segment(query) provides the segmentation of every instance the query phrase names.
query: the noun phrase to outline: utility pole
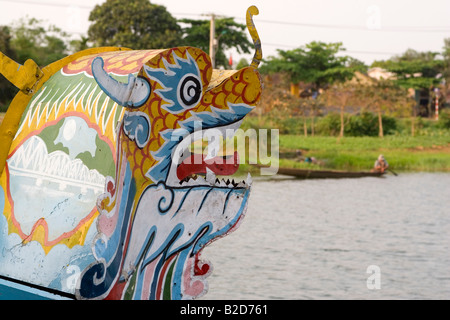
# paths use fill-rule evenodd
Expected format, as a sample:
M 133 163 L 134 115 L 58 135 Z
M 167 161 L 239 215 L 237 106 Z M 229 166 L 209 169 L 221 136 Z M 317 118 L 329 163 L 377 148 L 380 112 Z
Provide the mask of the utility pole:
M 214 68 L 215 68 L 215 26 L 215 15 L 213 14 L 211 14 L 210 31 L 210 38 L 209 53 L 211 60 L 213 69 Z
M 439 98 L 440 94 L 439 92 L 439 88 L 435 88 L 434 90 L 435 94 L 435 120 L 438 121 L 439 119 Z

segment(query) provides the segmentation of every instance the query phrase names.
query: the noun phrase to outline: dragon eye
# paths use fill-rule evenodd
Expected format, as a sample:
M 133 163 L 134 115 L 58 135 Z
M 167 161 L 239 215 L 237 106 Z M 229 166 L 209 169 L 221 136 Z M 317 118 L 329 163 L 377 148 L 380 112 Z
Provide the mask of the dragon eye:
M 201 97 L 202 90 L 202 86 L 201 82 L 198 77 L 197 77 L 192 74 L 189 74 L 184 76 L 180 82 L 178 90 L 179 95 L 180 99 L 180 103 L 186 108 L 190 108 L 198 103 Z

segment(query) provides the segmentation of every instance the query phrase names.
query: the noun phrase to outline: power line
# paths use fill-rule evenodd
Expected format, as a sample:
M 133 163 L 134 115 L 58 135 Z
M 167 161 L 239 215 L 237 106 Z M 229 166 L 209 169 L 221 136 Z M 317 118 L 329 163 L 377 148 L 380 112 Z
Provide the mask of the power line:
M 420 32 L 443 33 L 450 33 L 450 26 L 386 26 L 378 28 L 369 28 L 364 26 L 350 25 L 342 25 L 320 24 L 307 23 L 284 21 L 257 19 L 254 23 L 263 23 L 283 25 L 287 25 L 301 27 L 319 28 L 332 29 L 344 29 L 358 31 L 366 31 L 397 32 Z M 200 14 L 184 13 L 173 13 L 173 15 L 178 16 L 201 16 Z M 236 20 L 246 21 L 241 17 L 230 17 Z
M 343 29 L 361 31 L 371 31 L 402 32 L 450 32 L 450 27 L 401 27 L 389 26 L 377 28 L 370 28 L 362 26 L 342 25 L 315 24 L 307 23 L 303 23 L 282 21 L 262 20 L 258 20 L 258 22 L 264 23 L 284 25 L 289 25 L 293 26 L 306 27 L 322 28 L 331 29 Z M 427 28 L 429 29 L 422 29 Z
M 257 23 L 262 23 L 303 27 L 313 28 L 336 29 L 359 31 L 380 32 L 398 32 L 403 33 L 408 32 L 419 33 L 417 32 L 426 33 L 450 33 L 450 26 L 380 26 L 380 28 L 369 28 L 365 26 L 351 25 L 321 24 L 286 21 L 282 21 L 259 19 L 258 18 Z M 84 9 L 88 9 L 90 10 L 94 8 L 93 6 L 83 5 L 71 5 L 52 2 L 21 0 L 0 0 L 0 2 L 7 2 L 46 6 L 63 7 L 69 7 L 73 6 Z M 205 17 L 202 14 L 188 13 L 171 13 L 176 16 Z M 231 16 L 231 18 L 238 20 L 245 21 L 245 19 L 241 17 L 235 17 Z
M 66 4 L 50 2 L 37 1 L 17 0 L 0 0 L 0 2 L 9 2 L 17 4 L 17 3 L 26 4 L 37 5 L 44 6 L 63 7 L 76 7 L 84 9 L 93 9 L 94 7 L 92 6 L 82 5 Z
M 387 55 L 395 55 L 399 53 L 394 52 L 390 52 L 370 51 L 350 50 L 346 50 L 342 52 L 344 53 L 357 54 L 368 54 Z M 298 48 L 298 47 L 291 45 L 278 44 L 272 43 L 268 43 L 262 42 L 262 45 L 265 46 L 270 46 L 279 48 L 281 47 L 293 49 Z
M 401 32 L 415 32 L 450 33 L 450 27 L 444 26 L 425 26 L 421 27 L 413 26 L 404 26 L 400 27 L 392 26 L 382 27 L 378 29 L 371 29 L 367 27 L 354 25 L 317 24 L 296 22 L 259 19 L 257 19 L 257 23 L 262 23 L 282 25 L 313 28 L 338 29 L 342 29 L 358 31 L 366 31 L 373 32 L 371 31 Z M 73 5 L 52 2 L 23 0 L 0 0 L 0 2 L 6 2 L 45 6 L 62 7 L 72 7 Z M 346 52 L 356 54 L 394 55 L 398 53 L 390 52 L 360 51 L 346 50 Z M 200 17 L 204 18 L 205 14 L 195 13 L 171 13 L 175 16 L 192 17 Z M 264 43 L 264 45 L 274 47 L 295 49 L 297 46 L 269 43 Z M 75 5 L 75 6 L 79 8 L 92 10 L 95 7 L 87 5 Z M 238 20 L 245 20 L 243 17 L 229 17 Z M 81 34 L 83 33 L 79 32 L 77 33 Z

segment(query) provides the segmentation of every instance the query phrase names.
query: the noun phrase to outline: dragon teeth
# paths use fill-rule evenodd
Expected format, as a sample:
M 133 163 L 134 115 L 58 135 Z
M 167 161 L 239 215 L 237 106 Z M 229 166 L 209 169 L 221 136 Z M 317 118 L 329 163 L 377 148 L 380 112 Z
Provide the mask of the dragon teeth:
M 227 183 L 223 180 L 225 179 L 221 179 L 219 185 L 221 187 L 227 187 Z
M 249 172 L 247 176 L 246 183 L 250 186 L 251 185 L 253 181 L 252 182 L 252 178 Z
M 216 178 L 214 184 L 214 185 L 218 187 L 237 188 L 246 188 L 250 187 L 252 183 L 252 179 L 250 174 L 248 174 L 247 179 L 238 182 L 233 179 L 231 180 L 229 179 L 225 180 L 224 178 L 220 179 Z
M 248 185 L 245 184 L 245 181 L 242 181 L 238 183 L 237 186 L 239 188 L 244 188 Z
M 214 172 L 208 168 L 206 168 L 206 182 L 207 182 L 211 185 L 212 185 L 217 181 L 216 176 Z
M 188 177 L 178 183 L 183 187 L 188 186 L 195 186 L 206 185 L 232 189 L 233 188 L 249 188 L 252 183 L 252 178 L 249 173 L 245 180 L 240 181 L 236 181 L 233 179 L 227 179 L 223 178 L 221 179 L 217 178 L 214 172 L 207 168 L 206 177 L 200 176 L 202 175 Z
M 207 184 L 207 182 L 202 176 L 198 176 L 195 182 L 197 183 L 195 184 L 199 184 L 203 185 Z

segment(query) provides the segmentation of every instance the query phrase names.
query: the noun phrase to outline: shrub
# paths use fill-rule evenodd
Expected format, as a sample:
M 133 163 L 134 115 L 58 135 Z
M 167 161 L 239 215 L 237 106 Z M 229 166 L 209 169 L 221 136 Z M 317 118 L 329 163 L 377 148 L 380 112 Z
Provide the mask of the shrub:
M 315 130 L 318 134 L 323 135 L 335 136 L 339 135 L 340 131 L 341 122 L 339 113 L 334 112 L 326 115 L 318 119 L 315 129 Z M 345 118 L 348 118 L 347 114 Z
M 374 136 L 378 135 L 378 118 L 373 113 L 367 112 L 363 112 L 362 114 L 356 115 L 351 116 L 349 123 L 345 132 L 348 136 Z
M 376 114 L 369 112 L 363 112 L 357 115 L 345 115 L 344 136 L 351 136 L 359 137 L 363 136 L 377 136 L 379 133 L 378 117 Z M 328 135 L 335 136 L 339 135 L 341 123 L 339 113 L 330 113 L 320 119 L 317 124 L 316 129 L 317 132 L 322 135 Z M 384 135 L 387 135 L 395 133 L 397 129 L 397 122 L 395 118 L 383 115 L 382 118 Z
M 389 135 L 394 134 L 397 130 L 397 122 L 396 118 L 384 115 L 382 115 L 382 121 L 384 133 L 385 135 Z
M 450 110 L 446 109 L 443 109 L 439 114 L 438 126 L 443 129 L 450 129 Z

